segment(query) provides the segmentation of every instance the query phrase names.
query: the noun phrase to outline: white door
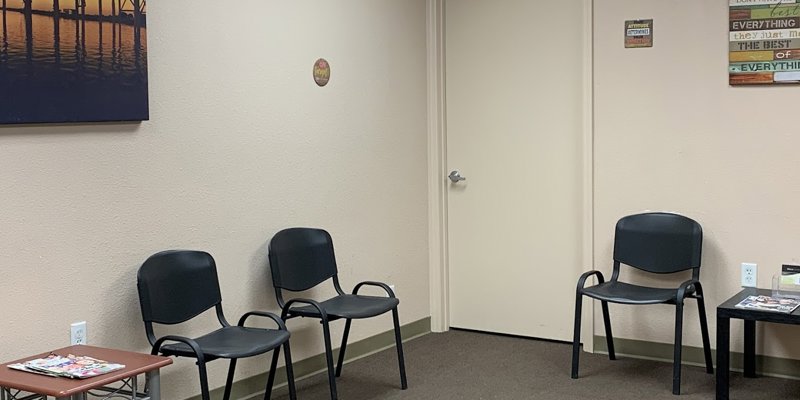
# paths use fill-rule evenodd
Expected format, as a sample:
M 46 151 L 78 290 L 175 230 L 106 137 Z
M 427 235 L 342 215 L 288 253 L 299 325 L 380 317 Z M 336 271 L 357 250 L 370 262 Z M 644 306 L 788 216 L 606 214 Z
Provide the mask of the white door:
M 448 206 L 450 326 L 455 327 L 559 340 L 571 340 L 576 281 L 581 272 L 582 230 L 582 142 L 584 67 L 584 0 L 445 0 L 445 60 L 447 147 L 448 170 L 458 170 L 466 180 L 449 184 Z

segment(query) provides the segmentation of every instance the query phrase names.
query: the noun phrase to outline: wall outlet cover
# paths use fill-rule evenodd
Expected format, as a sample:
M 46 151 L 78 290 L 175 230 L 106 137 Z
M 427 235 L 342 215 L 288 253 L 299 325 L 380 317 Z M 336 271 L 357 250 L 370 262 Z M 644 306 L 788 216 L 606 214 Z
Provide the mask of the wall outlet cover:
M 757 287 L 757 264 L 753 263 L 741 263 L 741 287 Z
M 79 321 L 71 324 L 70 329 L 70 345 L 84 345 L 88 343 L 87 336 L 87 326 L 86 321 Z

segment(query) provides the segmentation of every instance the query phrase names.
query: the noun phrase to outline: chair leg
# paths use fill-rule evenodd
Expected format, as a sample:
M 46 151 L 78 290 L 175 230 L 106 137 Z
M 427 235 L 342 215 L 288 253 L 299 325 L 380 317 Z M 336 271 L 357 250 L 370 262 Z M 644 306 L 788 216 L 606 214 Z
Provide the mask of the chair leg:
M 322 320 L 324 341 L 325 347 L 327 368 L 330 388 L 331 398 L 333 400 L 337 400 L 338 398 L 335 379 L 334 370 L 329 324 L 327 320 Z
M 204 362 L 202 363 L 199 362 L 197 363 L 199 371 L 201 390 L 201 396 L 202 400 L 210 400 L 209 388 L 208 387 L 207 374 L 206 367 Z
M 408 387 L 405 368 L 403 347 L 402 342 L 399 320 L 398 311 L 396 306 L 392 311 L 393 317 L 394 329 L 399 366 L 401 381 L 401 389 L 404 390 Z
M 280 347 L 276 347 L 273 351 L 273 353 L 269 369 L 267 384 L 266 385 L 264 399 L 267 400 L 271 399 L 271 394 L 274 383 L 275 376 L 277 367 L 277 363 L 279 356 L 280 351 Z
M 608 302 L 602 300 L 601 304 L 604 321 L 605 330 L 608 350 L 609 360 L 616 360 L 615 350 L 614 346 L 611 326 L 608 306 Z
M 344 359 L 346 348 L 348 338 L 352 320 L 348 318 L 346 321 L 343 335 L 342 342 L 339 353 L 337 365 L 335 373 L 336 377 L 340 377 Z
M 696 293 L 695 297 L 698 303 L 698 309 L 700 320 L 703 344 L 707 373 L 713 374 L 714 370 L 713 367 L 709 336 L 708 330 L 707 319 L 704 303 L 702 288 L 699 283 L 695 284 L 696 289 Z
M 580 333 L 581 325 L 582 303 L 582 295 L 579 290 L 576 295 L 574 322 L 574 330 L 572 354 L 572 360 L 571 379 L 578 379 L 579 358 L 580 348 Z
M 284 344 L 284 350 L 286 367 L 287 378 L 290 397 L 290 400 L 296 400 L 296 391 L 294 377 L 293 368 L 289 343 L 287 340 Z
M 683 303 L 678 303 L 676 306 L 675 331 L 674 357 L 673 374 L 673 389 L 672 391 L 674 395 L 680 395 L 681 373 L 682 345 L 682 333 L 683 311 Z
M 233 381 L 236 364 L 237 359 L 231 359 L 228 371 L 227 379 L 226 380 L 226 384 L 223 396 L 223 400 L 229 400 L 232 388 Z

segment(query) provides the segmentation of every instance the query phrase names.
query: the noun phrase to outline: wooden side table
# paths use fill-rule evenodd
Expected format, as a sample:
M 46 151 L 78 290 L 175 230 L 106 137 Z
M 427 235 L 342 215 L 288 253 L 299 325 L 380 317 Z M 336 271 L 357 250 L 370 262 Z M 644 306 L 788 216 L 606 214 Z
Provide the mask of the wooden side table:
M 16 394 L 12 394 L 12 390 L 22 391 L 41 395 L 46 400 L 48 395 L 54 397 L 58 400 L 86 400 L 86 393 L 91 390 L 104 390 L 108 384 L 119 381 L 127 382 L 131 390 L 123 390 L 132 399 L 141 399 L 140 395 L 145 395 L 151 400 L 160 400 L 160 380 L 159 369 L 173 362 L 170 358 L 114 349 L 83 345 L 75 345 L 32 356 L 6 363 L 0 365 L 0 400 L 14 400 L 18 398 Z M 45 357 L 51 353 L 59 355 L 71 354 L 92 357 L 114 363 L 124 364 L 125 368 L 95 377 L 84 379 L 73 379 L 47 376 L 8 368 L 8 364 L 24 362 L 33 359 Z M 136 377 L 141 374 L 145 374 L 148 389 L 147 393 L 137 393 Z M 109 389 L 109 395 L 119 396 L 118 392 Z

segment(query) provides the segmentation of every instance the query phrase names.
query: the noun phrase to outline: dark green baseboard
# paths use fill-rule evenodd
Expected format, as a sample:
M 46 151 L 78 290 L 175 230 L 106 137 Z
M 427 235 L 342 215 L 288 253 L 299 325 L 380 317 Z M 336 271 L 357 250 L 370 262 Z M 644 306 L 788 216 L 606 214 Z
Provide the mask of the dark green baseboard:
M 659 343 L 637 340 L 614 338 L 615 351 L 617 355 L 671 362 L 673 361 L 673 343 Z M 782 358 L 768 356 L 756 355 L 756 372 L 761 375 L 775 376 L 796 379 L 800 379 L 800 360 Z M 705 366 L 703 347 L 683 346 L 682 355 L 682 364 Z M 730 370 L 743 371 L 743 354 L 739 352 L 730 352 Z M 608 354 L 608 349 L 605 336 L 594 336 L 594 348 L 597 353 Z M 716 350 L 712 349 L 712 359 L 716 365 Z
M 346 353 L 346 362 L 354 360 L 380 351 L 395 345 L 394 330 L 389 330 L 356 342 L 348 343 Z M 234 382 L 234 386 L 231 395 L 231 399 L 239 399 L 251 397 L 255 395 L 263 396 L 265 383 L 267 379 L 267 372 Z M 324 353 L 298 361 L 292 362 L 294 375 L 296 379 L 322 372 L 326 369 L 326 361 Z M 401 335 L 404 341 L 426 334 L 431 332 L 431 320 L 429 316 L 420 320 L 401 326 Z M 286 386 L 286 376 L 285 367 L 280 367 L 276 373 L 275 387 Z M 210 391 L 211 399 L 221 399 L 224 391 L 224 387 L 220 387 Z M 196 395 L 186 400 L 201 400 L 201 395 Z M 334 363 L 337 359 L 339 348 L 334 350 Z

